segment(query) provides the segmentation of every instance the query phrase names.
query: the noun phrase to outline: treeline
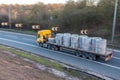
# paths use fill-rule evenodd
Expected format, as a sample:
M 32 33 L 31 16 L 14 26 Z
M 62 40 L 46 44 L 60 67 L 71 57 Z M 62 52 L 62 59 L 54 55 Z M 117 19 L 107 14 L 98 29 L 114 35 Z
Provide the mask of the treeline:
M 107 36 L 111 36 L 112 25 L 114 12 L 114 8 L 115 0 L 79 0 L 75 2 L 74 0 L 70 0 L 65 4 L 44 4 L 40 2 L 32 5 L 17 5 L 19 4 L 14 5 L 6 5 L 4 4 L 0 5 L 0 22 L 7 21 L 8 21 L 8 8 L 9 6 L 11 7 L 12 19 L 12 26 L 13 28 L 15 23 L 20 23 L 24 24 L 24 29 L 31 29 L 31 25 L 36 24 L 40 24 L 42 30 L 43 29 L 52 29 L 50 28 L 56 26 L 60 27 L 60 31 L 63 32 L 80 33 L 81 28 L 82 29 L 86 29 L 89 31 L 89 35 L 106 37 Z M 118 5 L 117 20 L 116 31 L 116 35 L 120 34 L 120 4 L 120 0 L 119 1 Z
M 7 22 L 9 17 L 8 18 L 9 13 L 9 9 L 11 10 L 12 24 L 12 28 L 14 28 L 14 24 L 19 23 L 25 24 L 24 25 L 24 27 L 22 28 L 27 29 L 31 29 L 31 26 L 35 24 L 37 24 L 41 25 L 42 28 L 49 28 L 47 27 L 51 24 L 51 20 L 53 16 L 57 15 L 56 12 L 61 12 L 63 9 L 64 5 L 62 4 L 50 4 L 46 5 L 40 2 L 32 5 L 18 5 L 20 4 L 12 5 L 6 5 L 4 4 L 0 5 L 0 22 Z

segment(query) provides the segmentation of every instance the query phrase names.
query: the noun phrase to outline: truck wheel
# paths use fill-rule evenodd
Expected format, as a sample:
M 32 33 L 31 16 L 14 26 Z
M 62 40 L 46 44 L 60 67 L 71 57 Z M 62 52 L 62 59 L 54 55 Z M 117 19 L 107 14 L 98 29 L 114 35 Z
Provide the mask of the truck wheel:
M 88 54 L 84 52 L 80 52 L 79 55 L 81 57 L 85 59 L 86 59 L 86 54 Z
M 75 54 L 75 56 L 79 57 L 83 57 L 84 54 L 81 52 L 77 51 Z
M 57 51 L 60 49 L 56 46 L 54 46 L 54 50 Z
M 51 49 L 51 45 L 48 45 L 47 48 L 50 49 Z
M 76 51 L 75 54 L 75 56 L 80 57 L 81 53 L 81 52 Z
M 75 54 L 78 58 L 80 56 L 79 53 L 75 53 Z
M 59 47 L 59 51 L 62 51 L 63 50 L 62 47 Z
M 54 46 L 53 45 L 51 49 L 54 50 L 55 50 Z
M 43 47 L 43 43 L 39 43 L 39 46 L 42 47 Z
M 83 55 L 80 51 L 79 56 L 80 57 L 84 56 Z
M 86 59 L 86 54 L 82 54 L 82 58 Z
M 86 55 L 86 59 L 90 59 L 90 57 L 89 53 L 84 54 Z

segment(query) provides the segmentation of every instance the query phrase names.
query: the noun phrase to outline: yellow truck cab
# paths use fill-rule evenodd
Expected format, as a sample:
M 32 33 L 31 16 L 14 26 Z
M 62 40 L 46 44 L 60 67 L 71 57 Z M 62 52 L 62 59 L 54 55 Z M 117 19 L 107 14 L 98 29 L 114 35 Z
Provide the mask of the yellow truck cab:
M 39 32 L 38 30 L 37 37 L 37 43 L 41 44 L 39 43 L 44 43 L 49 39 L 47 38 L 51 38 L 52 32 L 51 34 L 51 30 L 40 30 Z

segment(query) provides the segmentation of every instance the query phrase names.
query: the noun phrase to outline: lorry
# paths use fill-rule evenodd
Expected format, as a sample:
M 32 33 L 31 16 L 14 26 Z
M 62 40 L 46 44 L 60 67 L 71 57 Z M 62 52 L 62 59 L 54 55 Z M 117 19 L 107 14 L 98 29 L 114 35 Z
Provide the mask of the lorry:
M 36 37 L 37 41 L 37 42 L 39 45 L 41 47 L 53 50 L 58 51 L 67 51 L 73 54 L 78 57 L 81 57 L 86 59 L 93 60 L 104 59 L 102 60 L 107 61 L 111 59 L 113 55 L 113 50 L 106 50 L 105 54 L 99 54 L 95 52 L 91 51 L 86 51 L 82 49 L 78 48 L 67 47 L 63 45 L 59 45 L 55 43 L 49 42 L 48 43 L 48 39 L 52 38 L 52 31 L 50 30 L 41 30 L 39 31 L 38 32 Z

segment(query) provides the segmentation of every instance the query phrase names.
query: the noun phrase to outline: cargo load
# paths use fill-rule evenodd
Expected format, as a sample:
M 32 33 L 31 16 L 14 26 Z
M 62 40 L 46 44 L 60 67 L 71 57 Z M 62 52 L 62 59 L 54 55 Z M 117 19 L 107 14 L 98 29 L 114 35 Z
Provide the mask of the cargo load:
M 91 51 L 96 52 L 97 52 L 97 40 L 101 39 L 103 38 L 98 37 L 94 37 L 92 38 L 91 47 Z
M 79 44 L 79 35 L 75 34 L 72 34 L 71 37 L 71 47 L 74 48 L 78 48 Z
M 106 53 L 107 41 L 106 39 L 103 39 L 99 37 L 95 37 L 93 38 L 92 39 L 92 51 L 96 53 L 103 54 L 105 54 Z
M 103 39 L 99 39 L 98 41 L 97 39 L 96 48 L 96 53 L 101 54 L 105 54 L 106 53 L 107 41 L 108 40 Z
M 71 34 L 69 33 L 64 33 L 63 38 L 63 46 L 70 47 L 71 45 Z
M 61 33 L 57 33 L 59 34 L 56 34 L 55 40 L 57 45 L 63 45 L 63 34 Z
M 88 37 L 82 37 L 82 43 L 81 41 L 82 45 L 82 49 L 86 51 L 90 51 L 91 47 L 91 42 L 92 38 Z
M 79 37 L 78 46 L 79 44 L 78 48 L 82 49 L 82 44 L 83 40 L 81 39 L 84 37 L 88 37 L 85 35 L 80 35 Z

